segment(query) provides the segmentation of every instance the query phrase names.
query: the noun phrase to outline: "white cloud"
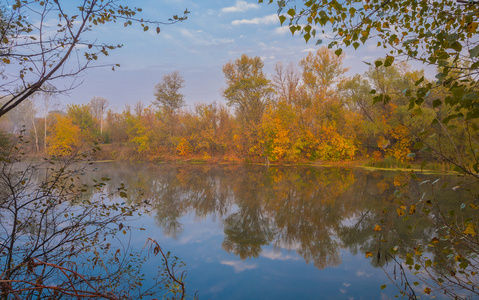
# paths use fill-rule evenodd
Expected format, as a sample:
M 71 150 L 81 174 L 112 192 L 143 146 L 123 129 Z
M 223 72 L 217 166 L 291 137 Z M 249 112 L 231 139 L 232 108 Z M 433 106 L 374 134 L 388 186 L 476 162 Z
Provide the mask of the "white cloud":
M 316 49 L 314 48 L 308 48 L 303 50 L 302 49 L 301 53 L 310 52 L 312 52 L 317 51 L 317 47 Z
M 291 34 L 291 32 L 288 26 L 283 26 L 281 27 L 277 27 L 274 31 L 275 34 L 283 35 L 288 33 Z
M 178 29 L 181 35 L 185 37 L 190 38 L 194 37 L 194 34 L 189 30 L 184 28 L 180 28 Z
M 259 5 L 254 3 L 249 3 L 244 1 L 238 0 L 234 6 L 228 7 L 221 9 L 221 12 L 227 13 L 244 12 L 250 9 L 255 9 L 259 8 Z
M 272 24 L 279 23 L 279 20 L 277 15 L 276 14 L 272 14 L 264 17 L 259 18 L 247 19 L 236 20 L 232 21 L 232 25 L 252 24 L 256 25 L 263 24 Z
M 247 264 L 242 261 L 221 261 L 221 264 L 231 266 L 234 268 L 235 273 L 238 273 L 243 271 L 257 268 L 257 265 L 255 264 Z
M 187 38 L 193 43 L 197 45 L 210 46 L 214 46 L 234 43 L 235 41 L 234 39 L 228 38 L 214 38 L 200 30 L 198 30 L 194 31 L 183 28 L 179 28 L 178 30 L 182 36 Z

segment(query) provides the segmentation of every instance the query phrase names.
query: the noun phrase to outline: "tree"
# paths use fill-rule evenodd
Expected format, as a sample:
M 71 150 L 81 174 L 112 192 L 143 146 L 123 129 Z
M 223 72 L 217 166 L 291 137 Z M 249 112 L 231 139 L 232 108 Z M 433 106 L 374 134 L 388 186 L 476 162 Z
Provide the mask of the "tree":
M 337 56 L 330 50 L 326 47 L 321 47 L 314 53 L 309 53 L 306 58 L 302 59 L 299 64 L 302 69 L 302 76 L 304 84 L 309 92 L 312 94 L 314 98 L 325 98 L 327 94 L 331 93 L 335 86 L 335 84 L 338 80 L 348 69 L 343 66 L 344 55 Z
M 50 135 L 47 140 L 48 144 L 48 154 L 56 156 L 63 156 L 70 155 L 75 152 L 80 148 L 82 142 L 81 139 L 81 129 L 78 125 L 74 124 L 72 118 L 68 116 L 62 116 L 55 113 L 55 122 Z
M 39 162 L 28 162 L 21 155 L 23 141 L 19 139 L 16 144 L 5 148 L 5 159 L 0 160 L 0 214 L 2 221 L 0 228 L 0 299 L 58 299 L 63 298 L 88 299 L 98 298 L 115 300 L 122 299 L 136 299 L 164 294 L 164 298 L 185 299 L 184 273 L 178 277 L 173 274 L 183 265 L 163 252 L 160 246 L 152 238 L 145 241 L 149 252 L 162 255 L 164 264 L 160 268 L 152 287 L 142 288 L 142 274 L 141 270 L 145 257 L 109 243 L 112 237 L 131 233 L 131 227 L 126 225 L 129 219 L 136 214 L 140 204 L 128 205 L 109 200 L 116 198 L 127 198 L 129 193 L 123 184 L 109 192 L 107 188 L 108 177 L 96 178 L 90 184 L 82 177 L 88 170 L 86 163 L 81 161 L 88 153 L 64 157 L 60 159 L 49 159 Z M 19 169 L 16 165 L 20 160 L 26 168 Z
M 184 86 L 184 80 L 177 70 L 174 72 L 163 76 L 162 82 L 155 86 L 155 95 L 156 99 L 153 103 L 167 112 L 167 114 L 172 114 L 178 111 L 180 108 L 184 106 L 184 95 L 179 92 Z
M 260 57 L 248 57 L 245 53 L 233 62 L 230 62 L 223 66 L 223 72 L 225 76 L 227 87 L 223 92 L 223 96 L 226 98 L 228 106 L 235 106 L 237 115 L 243 124 L 256 124 L 260 121 L 273 90 L 269 81 L 263 71 L 264 64 Z
M 408 98 L 410 108 L 420 108 L 436 89 L 442 87 L 449 92 L 444 97 L 432 99 L 435 107 L 444 106 L 451 108 L 449 113 L 433 122 L 442 122 L 445 126 L 453 119 L 473 120 L 479 118 L 479 93 L 476 79 L 479 74 L 479 41 L 477 37 L 479 30 L 479 14 L 476 1 L 466 1 L 454 0 L 429 2 L 409 0 L 403 1 L 386 1 L 376 0 L 365 3 L 359 0 L 335 1 L 299 1 L 302 5 L 292 5 L 293 1 L 277 1 L 279 19 L 282 24 L 287 23 L 292 33 L 299 33 L 307 41 L 316 36 L 318 26 L 323 34 L 327 30 L 332 32 L 332 38 L 329 44 L 330 48 L 337 47 L 335 52 L 338 56 L 343 52 L 342 47 L 352 47 L 356 49 L 374 37 L 374 41 L 378 46 L 387 49 L 388 54 L 384 60 L 377 60 L 373 65 L 390 67 L 397 58 L 413 60 L 437 67 L 436 81 L 427 82 L 423 76 L 417 80 L 414 89 L 407 89 L 403 92 Z M 477 161 L 472 166 L 465 164 L 453 157 L 444 155 L 430 144 L 425 144 L 428 148 L 463 172 L 479 179 L 479 160 L 474 147 L 469 150 L 472 160 Z M 388 103 L 391 99 L 391 95 L 373 90 L 376 95 L 374 101 Z M 469 128 L 471 133 L 477 134 L 477 129 Z M 322 40 L 317 39 L 316 44 L 321 44 Z
M 275 65 L 275 73 L 273 76 L 273 84 L 276 94 L 277 98 L 277 102 L 285 102 L 289 104 L 293 104 L 300 107 L 303 106 L 301 102 L 302 97 L 301 80 L 301 76 L 295 67 L 291 62 L 286 68 L 285 66 L 280 62 Z
M 408 106 L 408 114 L 424 118 L 426 112 L 433 116 L 432 121 L 418 134 L 400 118 L 391 136 L 400 141 L 402 148 L 409 148 L 410 142 L 405 140 L 404 128 L 418 140 L 414 148 L 430 151 L 445 161 L 455 166 L 455 170 L 465 174 L 464 183 L 454 189 L 466 186 L 468 181 L 477 186 L 479 175 L 479 125 L 479 91 L 477 83 L 479 72 L 479 12 L 476 1 L 449 0 L 443 1 L 392 1 L 374 0 L 365 2 L 360 0 L 332 1 L 303 0 L 299 6 L 292 5 L 292 1 L 277 1 L 279 8 L 278 15 L 282 24 L 286 21 L 292 33 L 298 32 L 307 41 L 316 35 L 318 26 L 323 33 L 327 30 L 332 32 L 332 39 L 329 44 L 330 48 L 336 47 L 336 55 L 341 55 L 343 46 L 356 49 L 371 40 L 387 50 L 387 56 L 374 62 L 374 73 L 384 73 L 373 81 L 376 88 L 370 91 L 375 95 L 373 101 L 389 105 L 403 97 Z M 434 237 L 425 241 L 397 238 L 399 244 L 387 252 L 388 257 L 393 257 L 399 247 L 409 247 L 405 254 L 393 260 L 402 269 L 401 282 L 393 280 L 403 295 L 413 299 L 418 298 L 412 284 L 418 285 L 421 280 L 425 285 L 423 293 L 429 295 L 434 290 L 445 294 L 452 298 L 462 298 L 466 294 L 477 294 L 479 242 L 476 230 L 479 224 L 477 209 L 478 195 L 474 194 L 475 200 L 461 205 L 460 211 L 455 209 L 445 210 L 438 197 L 441 193 L 435 185 L 439 179 L 432 183 L 424 182 L 429 190 L 416 198 L 403 195 L 399 186 L 394 194 L 398 203 L 397 216 L 407 218 L 416 213 L 434 226 Z M 414 86 L 409 86 L 401 91 L 388 91 L 382 83 L 396 58 L 413 60 L 437 67 L 435 79 L 430 81 L 423 76 L 414 80 Z M 415 283 L 403 282 L 406 267 L 419 279 Z M 428 256 L 438 248 L 444 255 L 433 262 Z M 431 139 L 435 141 L 438 129 L 445 138 L 439 139 L 439 143 L 432 143 Z M 462 211 L 470 209 L 470 218 L 461 216 Z M 456 127 L 461 126 L 463 135 L 457 135 Z M 411 179 L 420 180 L 415 174 L 411 172 Z M 446 143 L 452 151 L 443 151 Z M 435 266 L 448 265 L 442 271 Z M 417 153 L 408 153 L 406 157 L 412 157 Z M 366 257 L 372 256 L 372 252 L 366 252 Z M 317 40 L 316 44 L 321 44 L 322 40 Z
M 108 100 L 104 98 L 100 97 L 94 97 L 90 102 L 90 106 L 92 110 L 93 115 L 100 123 L 100 135 L 103 135 L 103 123 L 106 110 L 109 104 Z
M 44 129 L 44 151 L 47 152 L 47 135 L 49 123 L 49 118 L 50 112 L 53 108 L 57 108 L 59 104 L 56 100 L 56 96 L 54 87 L 48 84 L 45 84 L 41 92 L 36 94 L 36 96 L 40 96 L 40 103 L 39 105 L 40 111 L 43 117 L 44 126 L 43 131 Z
M 156 33 L 160 32 L 159 25 L 176 23 L 185 20 L 189 11 L 185 10 L 182 16 L 175 15 L 166 22 L 142 19 L 141 14 L 142 9 L 122 5 L 123 0 L 97 0 L 85 1 L 78 5 L 72 5 L 68 1 L 56 0 L 37 0 L 31 1 L 15 0 L 10 9 L 1 10 L 0 35 L 0 59 L 2 65 L 9 65 L 10 73 L 1 72 L 4 78 L 0 86 L 0 93 L 4 94 L 5 103 L 0 107 L 0 117 L 18 105 L 33 94 L 43 90 L 44 85 L 48 83 L 52 85 L 67 78 L 71 80 L 71 85 L 63 89 L 57 88 L 58 91 L 67 90 L 75 87 L 75 78 L 91 66 L 102 56 L 109 55 L 109 51 L 122 47 L 122 45 L 107 43 L 96 38 L 91 40 L 86 37 L 88 33 L 97 30 L 99 26 L 104 26 L 109 23 L 121 23 L 126 27 L 137 23 L 147 32 L 150 26 L 156 26 Z M 57 26 L 46 26 L 52 23 Z
M 84 104 L 76 105 L 72 104 L 67 106 L 67 115 L 71 120 L 73 125 L 77 125 L 80 130 L 80 134 L 79 138 L 83 139 L 85 141 L 91 141 L 95 140 L 98 136 L 98 132 L 91 107 L 89 104 Z

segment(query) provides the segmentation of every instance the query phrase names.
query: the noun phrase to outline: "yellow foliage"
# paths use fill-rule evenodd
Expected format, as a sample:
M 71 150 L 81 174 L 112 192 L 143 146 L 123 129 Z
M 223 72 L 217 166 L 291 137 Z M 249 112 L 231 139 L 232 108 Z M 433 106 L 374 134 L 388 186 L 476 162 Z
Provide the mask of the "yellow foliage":
M 466 228 L 463 232 L 464 234 L 469 235 L 473 237 L 476 235 L 476 232 L 473 224 L 471 223 L 469 223 L 466 227 Z
M 325 160 L 335 161 L 346 160 L 350 160 L 354 159 L 355 154 L 357 150 L 358 150 L 353 141 L 349 139 L 344 137 L 337 132 L 333 126 L 322 126 L 322 139 L 320 144 L 318 148 L 319 158 Z
M 76 149 L 80 146 L 81 142 L 80 138 L 80 134 L 81 130 L 78 126 L 73 124 L 71 118 L 67 117 L 63 117 L 59 115 L 56 115 L 56 123 L 52 129 L 52 133 L 47 137 L 48 147 L 48 153 L 51 155 L 57 155 L 57 156 L 70 154 Z
M 178 155 L 183 156 L 187 156 L 192 152 L 192 148 L 186 138 L 182 138 L 178 144 L 176 148 Z
M 412 160 L 412 158 L 408 156 L 411 152 L 412 141 L 410 135 L 409 129 L 403 125 L 399 125 L 389 131 L 390 135 L 395 139 L 396 139 L 396 143 L 392 147 L 387 149 L 386 152 L 388 154 L 403 162 L 403 161 Z
M 290 161 L 295 161 L 301 152 L 302 148 L 300 130 L 295 125 L 296 115 L 292 106 L 284 103 L 279 105 L 277 109 L 269 109 L 264 116 L 259 135 L 258 145 L 262 150 L 262 155 L 266 156 L 271 161 L 275 161 L 283 159 Z

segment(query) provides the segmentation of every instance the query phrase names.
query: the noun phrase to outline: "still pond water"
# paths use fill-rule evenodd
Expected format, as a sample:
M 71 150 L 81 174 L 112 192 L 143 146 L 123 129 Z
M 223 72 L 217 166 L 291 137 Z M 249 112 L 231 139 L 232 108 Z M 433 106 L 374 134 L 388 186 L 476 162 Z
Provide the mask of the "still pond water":
M 151 212 L 134 221 L 134 226 L 147 228 L 134 233 L 131 244 L 141 249 L 148 237 L 155 239 L 165 251 L 170 251 L 186 263 L 187 277 L 187 291 L 191 295 L 197 290 L 200 299 L 390 299 L 397 295 L 381 266 L 388 272 L 392 271 L 391 264 L 377 257 L 379 239 L 388 240 L 382 244 L 383 249 L 395 246 L 397 234 L 404 239 L 417 238 L 429 230 L 410 231 L 396 215 L 384 211 L 394 212 L 397 207 L 394 192 L 408 178 L 403 173 L 392 171 L 383 172 L 341 168 L 271 166 L 118 164 L 99 164 L 97 174 L 111 178 L 108 185 L 113 188 L 125 183 L 131 199 L 149 200 Z M 456 181 L 455 176 L 423 175 L 420 180 Z M 422 185 L 410 184 L 403 192 L 410 193 L 410 197 L 420 197 Z M 383 226 L 390 225 L 395 227 L 394 233 L 383 230 L 380 234 L 372 229 L 383 219 Z M 444 202 L 455 207 L 458 192 L 452 192 Z M 154 269 L 162 260 L 154 256 L 145 267 Z M 364 258 L 367 251 L 375 253 L 374 258 Z M 381 290 L 382 284 L 388 284 L 387 289 Z

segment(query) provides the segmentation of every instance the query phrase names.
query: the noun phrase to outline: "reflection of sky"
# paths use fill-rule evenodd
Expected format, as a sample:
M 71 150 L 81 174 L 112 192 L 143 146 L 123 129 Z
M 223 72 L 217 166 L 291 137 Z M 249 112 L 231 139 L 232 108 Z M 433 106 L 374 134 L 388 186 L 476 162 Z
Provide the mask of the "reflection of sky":
M 132 244 L 142 247 L 148 237 L 154 238 L 160 244 L 164 251 L 169 251 L 186 263 L 187 277 L 186 282 L 190 294 L 199 291 L 200 299 L 378 299 L 382 297 L 380 286 L 389 282 L 381 269 L 373 268 L 362 254 L 355 256 L 342 249 L 340 254 L 343 263 L 337 267 L 328 267 L 323 270 L 318 270 L 311 264 L 306 264 L 294 250 L 278 249 L 271 246 L 265 246 L 259 257 L 241 260 L 233 254 L 227 253 L 221 249 L 221 244 L 224 237 L 222 225 L 208 217 L 200 219 L 195 218 L 194 214 L 188 214 L 179 220 L 184 225 L 183 232 L 175 239 L 163 235 L 162 230 L 156 226 L 153 218 L 145 215 L 135 222 L 135 227 L 144 227 L 148 230 L 135 233 L 132 238 Z M 161 263 L 160 257 L 153 257 L 145 267 L 151 272 Z
M 335 235 L 323 240 L 323 236 L 335 230 L 330 228 L 315 235 L 318 240 L 306 241 L 309 235 L 288 239 L 273 237 L 271 244 L 261 247 L 261 251 L 255 252 L 259 257 L 241 260 L 239 256 L 224 251 L 222 245 L 225 240 L 225 221 L 232 214 L 246 211 L 244 203 L 240 202 L 234 205 L 234 200 L 228 198 L 226 207 L 222 207 L 223 214 L 208 214 L 204 209 L 197 215 L 191 206 L 183 206 L 189 199 L 175 203 L 183 208 L 177 221 L 181 226 L 181 231 L 177 235 L 168 236 L 162 227 L 158 227 L 160 217 L 144 215 L 132 223 L 135 228 L 143 227 L 147 230 L 135 232 L 131 237 L 131 244 L 140 251 L 149 236 L 159 242 L 165 252 L 169 251 L 186 263 L 186 270 L 188 274 L 186 281 L 189 294 L 199 291 L 200 299 L 373 299 L 392 298 L 397 294 L 382 269 L 373 267 L 377 264 L 372 258 L 366 259 L 363 250 L 357 251 L 359 255 L 354 255 L 346 249 L 341 249 L 331 257 L 326 257 L 324 264 L 320 264 L 322 269 L 317 269 L 312 262 L 306 264 L 303 254 L 311 262 L 311 256 L 322 258 L 334 251 L 335 246 L 346 245 Z M 339 219 L 342 225 L 354 226 L 364 216 L 355 214 Z M 153 257 L 146 265 L 146 271 L 153 272 L 161 263 L 161 257 Z M 150 170 L 154 176 L 170 176 L 176 169 L 166 168 L 162 170 Z M 248 236 L 236 236 L 235 242 L 241 247 L 241 242 L 251 242 Z M 195 194 L 185 187 L 185 193 L 174 195 L 185 199 Z M 276 232 L 277 223 L 270 222 L 271 231 Z M 194 167 L 189 167 L 181 170 L 194 174 Z M 140 169 L 132 168 L 137 171 L 122 176 L 144 173 Z M 339 261 L 336 267 L 328 267 L 328 263 Z M 121 172 L 116 171 L 112 173 L 120 175 L 111 182 L 119 181 Z M 331 249 L 326 249 L 329 244 L 321 244 L 321 240 L 325 243 L 330 242 Z M 393 265 L 387 267 L 391 275 Z M 380 287 L 384 284 L 388 285 L 384 291 Z M 241 228 L 229 234 L 238 234 Z M 203 187 L 200 180 L 197 187 Z M 315 250 L 326 251 L 318 254 Z M 362 182 L 359 175 L 358 182 Z M 165 201 L 172 200 L 167 197 Z M 293 219 L 290 224 L 295 224 Z M 421 290 L 421 284 L 417 288 Z

